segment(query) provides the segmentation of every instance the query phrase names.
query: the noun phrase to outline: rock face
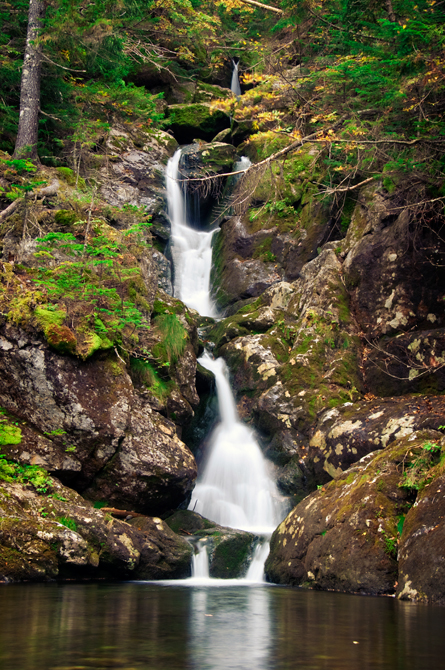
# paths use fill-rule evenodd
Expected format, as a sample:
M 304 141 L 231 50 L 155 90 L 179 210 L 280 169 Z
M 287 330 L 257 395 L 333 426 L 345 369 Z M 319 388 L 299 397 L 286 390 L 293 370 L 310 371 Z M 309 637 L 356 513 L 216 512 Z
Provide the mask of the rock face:
M 374 452 L 364 457 L 354 466 L 297 505 L 274 533 L 271 543 L 271 552 L 266 563 L 266 571 L 269 579 L 277 583 L 311 586 L 315 588 L 378 594 L 396 594 L 400 598 L 444 604 L 445 593 L 442 544 L 445 526 L 443 511 L 443 477 L 439 463 L 445 443 L 441 434 L 434 431 L 426 431 L 401 438 L 381 452 Z M 427 481 L 432 482 L 418 493 Z
M 2 481 L 0 487 L 0 511 L 2 519 L 0 534 L 0 581 L 45 581 L 57 579 L 90 578 L 120 578 L 145 579 L 180 578 L 189 576 L 192 550 L 189 544 L 170 530 L 159 518 L 140 517 L 131 519 L 131 524 L 113 518 L 88 504 L 80 495 L 61 485 L 57 480 L 53 480 L 46 494 L 38 494 L 29 487 Z
M 33 427 L 36 437 L 32 445 L 29 440 L 19 447 L 15 444 L 8 455 L 24 462 L 38 462 L 70 484 L 95 499 L 105 500 L 117 506 L 130 507 L 145 512 L 158 513 L 175 506 L 185 499 L 192 489 L 196 475 L 196 465 L 192 455 L 176 435 L 174 424 L 154 411 L 135 394 L 131 379 L 119 360 L 97 358 L 83 363 L 54 353 L 39 341 L 31 339 L 22 331 L 7 327 L 0 341 L 1 350 L 0 365 L 2 380 L 0 399 L 2 405 Z
M 352 309 L 359 325 L 369 342 L 364 367 L 365 380 L 371 392 L 381 395 L 399 394 L 412 392 L 441 393 L 445 387 L 443 371 L 444 357 L 444 339 L 443 288 L 445 277 L 445 269 L 436 260 L 443 251 L 443 242 L 434 229 L 412 219 L 409 209 L 393 208 L 391 199 L 385 198 L 376 186 L 363 189 L 353 214 L 344 245 L 346 256 L 344 264 L 345 280 L 350 292 Z
M 405 520 L 399 550 L 399 581 L 397 591 L 397 597 L 403 600 L 410 600 L 445 605 L 445 570 L 444 561 L 445 531 L 445 478 L 443 474 L 436 478 L 420 492 L 413 507 L 409 512 Z

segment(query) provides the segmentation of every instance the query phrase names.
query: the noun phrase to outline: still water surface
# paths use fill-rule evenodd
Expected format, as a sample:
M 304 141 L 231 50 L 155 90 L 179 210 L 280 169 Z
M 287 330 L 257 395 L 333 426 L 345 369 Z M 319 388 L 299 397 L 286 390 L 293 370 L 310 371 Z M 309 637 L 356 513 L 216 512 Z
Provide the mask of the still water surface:
M 0 592 L 0 670 L 75 670 L 113 668 L 124 670 L 326 670 L 366 670 L 370 669 L 429 670 L 445 667 L 445 609 L 419 606 L 387 599 L 307 591 L 269 586 L 243 586 L 209 587 L 165 586 L 146 583 L 57 585 L 20 585 L 2 586 Z

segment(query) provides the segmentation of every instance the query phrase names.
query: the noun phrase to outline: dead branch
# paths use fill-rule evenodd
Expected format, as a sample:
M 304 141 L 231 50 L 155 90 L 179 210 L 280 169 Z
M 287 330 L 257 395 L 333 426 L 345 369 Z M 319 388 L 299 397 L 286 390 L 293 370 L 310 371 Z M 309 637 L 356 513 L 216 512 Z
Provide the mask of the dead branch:
M 275 7 L 274 7 L 260 3 L 255 0 L 239 0 L 242 2 L 246 4 L 261 8 L 270 11 L 280 14 L 284 14 L 284 11 Z
M 1 212 L 0 213 L 0 223 L 7 219 L 14 212 L 18 205 L 20 201 L 18 198 L 17 200 L 13 201 L 6 209 Z
M 322 195 L 327 194 L 331 195 L 331 194 L 351 191 L 355 189 L 359 188 L 368 183 L 375 181 L 373 176 L 359 183 L 354 185 L 341 188 L 328 188 L 324 191 L 322 191 L 314 195 Z
M 53 61 L 47 56 L 45 54 L 41 53 L 41 57 L 45 59 L 47 61 L 55 66 L 70 72 L 84 73 L 87 71 L 85 70 L 80 70 L 67 67 L 61 65 Z

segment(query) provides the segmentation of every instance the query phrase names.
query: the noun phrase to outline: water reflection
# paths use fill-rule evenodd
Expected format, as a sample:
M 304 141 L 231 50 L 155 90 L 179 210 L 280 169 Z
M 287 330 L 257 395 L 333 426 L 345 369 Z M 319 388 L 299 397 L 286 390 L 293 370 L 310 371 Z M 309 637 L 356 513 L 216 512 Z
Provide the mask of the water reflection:
M 417 606 L 388 599 L 369 598 L 262 586 L 192 587 L 139 584 L 3 586 L 0 590 L 0 669 L 5 670 L 78 670 L 110 668 L 125 670 L 380 670 L 425 670 L 442 667 L 445 649 L 445 609 Z
M 270 600 L 267 588 L 257 588 L 227 589 L 223 587 L 218 589 L 201 588 L 192 591 L 191 605 L 192 609 L 189 627 L 189 652 L 190 666 L 204 670 L 225 670 L 229 667 L 234 670 L 242 670 L 249 668 L 264 670 L 273 667 L 271 660 L 271 635 L 269 610 Z

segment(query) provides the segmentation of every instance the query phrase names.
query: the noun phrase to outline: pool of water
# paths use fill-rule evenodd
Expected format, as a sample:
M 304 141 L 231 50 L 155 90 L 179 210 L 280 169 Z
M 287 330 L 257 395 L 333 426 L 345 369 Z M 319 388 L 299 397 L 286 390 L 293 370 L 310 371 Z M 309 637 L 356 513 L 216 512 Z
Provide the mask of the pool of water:
M 161 585 L 150 583 L 124 583 L 120 584 L 25 585 L 1 586 L 0 591 L 0 669 L 5 670 L 72 670 L 116 668 L 123 670 L 285 670 L 289 669 L 364 670 L 370 669 L 425 670 L 443 668 L 445 663 L 445 609 L 397 602 L 393 599 L 352 596 L 269 586 L 242 585 L 218 586 Z

